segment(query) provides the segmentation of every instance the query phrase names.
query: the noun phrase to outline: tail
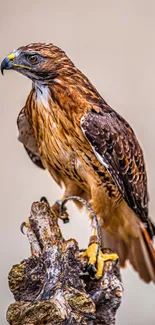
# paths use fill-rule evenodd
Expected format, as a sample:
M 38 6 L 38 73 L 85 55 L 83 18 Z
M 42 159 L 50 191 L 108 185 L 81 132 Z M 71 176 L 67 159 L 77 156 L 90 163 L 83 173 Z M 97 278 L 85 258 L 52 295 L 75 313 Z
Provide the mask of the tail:
M 139 235 L 137 238 L 133 237 L 132 238 L 130 234 L 128 237 L 128 244 L 124 242 L 124 241 L 113 236 L 104 230 L 102 230 L 103 237 L 104 247 L 108 247 L 115 251 L 116 251 L 119 256 L 120 260 L 120 264 L 123 268 L 124 267 L 127 260 L 129 260 L 132 265 L 137 272 L 138 272 L 140 277 L 147 283 L 151 282 L 152 280 L 155 284 L 155 251 L 153 247 L 153 243 L 149 236 L 149 235 L 146 229 L 142 223 L 140 223 L 140 228 Z
M 128 250 L 129 255 L 128 256 L 129 260 L 133 266 L 135 270 L 139 273 L 140 277 L 146 282 L 148 283 L 152 281 L 155 283 L 155 251 L 153 247 L 153 243 L 149 236 L 147 231 L 143 225 L 142 223 L 140 229 L 140 234 L 139 238 L 133 238 L 133 236 L 130 240 L 130 246 Z

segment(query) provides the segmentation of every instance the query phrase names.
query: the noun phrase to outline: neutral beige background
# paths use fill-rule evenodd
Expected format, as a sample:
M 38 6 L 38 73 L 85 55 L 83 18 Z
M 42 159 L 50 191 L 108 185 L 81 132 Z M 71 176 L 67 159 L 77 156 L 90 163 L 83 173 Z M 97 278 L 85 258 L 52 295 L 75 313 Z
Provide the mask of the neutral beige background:
M 18 46 L 32 42 L 45 41 L 50 41 L 63 48 L 80 69 L 87 75 L 109 104 L 127 119 L 135 130 L 144 149 L 149 177 L 149 190 L 151 198 L 150 207 L 150 213 L 155 220 L 155 145 L 155 61 L 155 1 L 145 0 L 77 0 L 22 1 L 20 0 L 8 1 L 1 0 L 0 11 L 0 60 Z M 5 309 L 14 300 L 7 287 L 7 275 L 13 263 L 17 263 L 29 255 L 29 246 L 26 238 L 20 234 L 19 227 L 20 223 L 27 218 L 32 201 L 37 200 L 43 195 L 47 196 L 51 202 L 61 197 L 61 191 L 47 173 L 39 170 L 32 165 L 17 138 L 16 118 L 25 101 L 31 86 L 31 81 L 14 72 L 5 72 L 5 77 L 0 76 L 0 148 L 1 152 L 0 167 L 0 211 L 1 215 L 0 240 L 0 323 L 5 324 Z M 153 285 L 147 285 L 142 282 L 130 267 L 123 272 L 125 290 L 123 302 L 117 316 L 117 325 L 153 325 L 155 321 L 155 289 Z M 70 224 L 63 226 L 65 237 L 75 236 L 83 247 L 87 245 L 88 235 L 88 220 L 71 205 L 70 209 L 72 217 Z

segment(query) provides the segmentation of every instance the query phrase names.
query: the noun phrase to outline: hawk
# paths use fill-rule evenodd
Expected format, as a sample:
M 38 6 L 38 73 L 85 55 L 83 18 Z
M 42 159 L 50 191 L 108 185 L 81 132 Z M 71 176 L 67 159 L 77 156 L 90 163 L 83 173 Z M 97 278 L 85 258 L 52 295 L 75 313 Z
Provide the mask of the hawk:
M 32 80 L 32 88 L 26 102 L 25 106 L 20 113 L 17 121 L 19 132 L 19 139 L 23 144 L 31 160 L 40 168 L 47 169 L 56 182 L 60 185 L 65 184 L 65 192 L 63 198 L 74 195 L 87 199 L 96 213 L 101 227 L 105 245 L 118 253 L 121 265 L 124 266 L 127 259 L 145 282 L 155 281 L 155 252 L 153 246 L 153 238 L 155 234 L 155 228 L 148 214 L 148 203 L 147 178 L 143 153 L 134 132 L 128 123 L 114 110 L 108 105 L 88 79 L 73 63 L 61 49 L 50 43 L 34 43 L 19 48 L 5 58 L 1 64 L 1 72 L 5 69 L 12 69 L 26 76 Z M 90 246 L 87 252 L 92 264 L 96 262 L 94 258 L 94 250 Z

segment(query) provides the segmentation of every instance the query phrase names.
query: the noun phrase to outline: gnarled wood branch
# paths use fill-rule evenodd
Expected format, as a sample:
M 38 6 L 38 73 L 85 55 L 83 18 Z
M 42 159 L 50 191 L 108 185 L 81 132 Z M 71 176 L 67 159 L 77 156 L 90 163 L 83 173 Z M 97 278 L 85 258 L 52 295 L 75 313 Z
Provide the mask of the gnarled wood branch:
M 114 262 L 110 261 L 105 262 L 103 278 L 98 281 L 90 278 L 89 274 L 84 272 L 87 264 L 86 260 L 81 259 L 78 245 L 75 239 L 64 240 L 58 224 L 56 215 L 52 212 L 48 203 L 44 202 L 37 202 L 32 204 L 30 217 L 29 220 L 30 224 L 27 234 L 31 249 L 31 256 L 27 259 L 23 260 L 20 264 L 13 266 L 9 274 L 9 287 L 15 298 L 15 302 L 8 307 L 7 314 L 7 319 L 10 325 L 41 325 L 45 324 L 49 325 L 82 324 L 94 325 L 96 324 L 111 325 L 115 324 L 115 315 L 118 308 L 120 306 L 123 289 L 119 269 L 119 265 Z

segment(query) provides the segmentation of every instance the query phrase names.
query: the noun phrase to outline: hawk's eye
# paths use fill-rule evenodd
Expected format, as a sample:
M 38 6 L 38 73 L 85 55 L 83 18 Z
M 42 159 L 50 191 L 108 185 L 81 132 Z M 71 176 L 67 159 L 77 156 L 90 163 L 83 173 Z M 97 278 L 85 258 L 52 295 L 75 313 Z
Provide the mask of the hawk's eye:
M 27 58 L 31 64 L 36 64 L 38 61 L 38 56 L 36 55 L 28 55 Z

